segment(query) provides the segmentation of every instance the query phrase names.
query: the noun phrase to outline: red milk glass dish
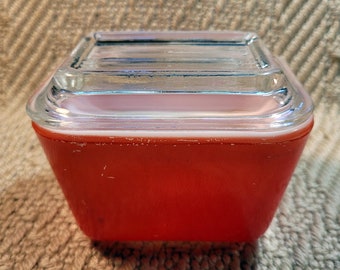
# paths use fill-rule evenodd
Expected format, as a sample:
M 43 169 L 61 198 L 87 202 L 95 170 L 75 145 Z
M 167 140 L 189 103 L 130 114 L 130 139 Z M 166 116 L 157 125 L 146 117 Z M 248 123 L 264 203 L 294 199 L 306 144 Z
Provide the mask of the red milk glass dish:
M 287 66 L 268 52 L 255 34 L 240 32 L 97 32 L 83 39 L 46 84 L 34 94 L 28 103 L 27 110 L 43 148 L 70 207 L 80 227 L 91 239 L 108 241 L 127 240 L 235 241 L 254 241 L 263 234 L 270 223 L 292 175 L 313 125 L 312 102 Z

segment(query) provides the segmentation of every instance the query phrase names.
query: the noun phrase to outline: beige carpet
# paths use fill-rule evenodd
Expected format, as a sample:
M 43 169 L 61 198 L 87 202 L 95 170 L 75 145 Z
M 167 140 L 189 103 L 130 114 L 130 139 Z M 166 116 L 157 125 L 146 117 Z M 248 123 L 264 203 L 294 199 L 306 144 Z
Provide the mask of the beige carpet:
M 197 0 L 177 1 L 168 0 L 142 1 L 134 0 L 116 1 L 4 0 L 0 2 L 0 122 L 0 269 L 259 269 L 340 269 L 340 73 L 339 69 L 340 53 L 340 0 L 254 1 L 201 1 Z M 146 30 L 235 29 L 255 31 L 260 35 L 274 54 L 283 56 L 311 95 L 315 104 L 315 126 L 303 155 L 274 220 L 265 235 L 256 243 L 240 244 L 143 242 L 133 243 L 91 243 L 78 229 L 33 132 L 25 112 L 25 104 L 28 97 L 71 50 L 82 36 L 94 30 L 127 30 Z

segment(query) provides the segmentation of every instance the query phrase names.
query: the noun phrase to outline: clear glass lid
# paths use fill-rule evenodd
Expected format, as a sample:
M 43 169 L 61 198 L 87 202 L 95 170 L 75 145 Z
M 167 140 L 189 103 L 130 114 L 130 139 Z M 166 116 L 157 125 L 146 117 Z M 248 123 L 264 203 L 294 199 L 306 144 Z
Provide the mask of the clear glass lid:
M 310 121 L 312 114 L 312 102 L 287 66 L 269 53 L 255 34 L 242 32 L 224 32 L 97 32 L 83 39 L 68 58 L 56 71 L 48 82 L 32 96 L 27 106 L 28 113 L 34 122 L 43 127 L 62 133 L 99 135 L 104 133 L 111 135 L 121 132 L 130 132 L 143 131 L 149 134 L 179 132 L 211 132 L 227 134 L 242 133 L 245 137 L 257 134 L 269 135 L 288 132 Z

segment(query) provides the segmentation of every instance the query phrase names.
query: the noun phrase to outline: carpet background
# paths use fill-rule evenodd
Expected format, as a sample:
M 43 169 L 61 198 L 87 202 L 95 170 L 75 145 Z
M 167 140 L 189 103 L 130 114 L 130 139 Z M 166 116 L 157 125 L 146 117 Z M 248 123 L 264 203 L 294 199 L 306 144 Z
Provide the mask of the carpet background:
M 0 269 L 259 269 L 340 269 L 340 70 L 340 4 L 339 0 L 228 1 L 221 0 L 211 1 L 190 0 L 186 1 L 161 0 L 151 1 L 142 0 L 116 1 L 97 0 L 93 1 L 3 0 L 0 4 L 0 179 Z M 303 155 L 278 211 L 269 229 L 258 242 L 245 244 L 144 242 L 128 243 L 91 243 L 78 229 L 30 125 L 30 121 L 25 112 L 25 104 L 29 96 L 74 47 L 81 37 L 94 30 L 208 30 L 238 29 L 257 32 L 272 52 L 285 58 L 315 102 L 315 126 Z

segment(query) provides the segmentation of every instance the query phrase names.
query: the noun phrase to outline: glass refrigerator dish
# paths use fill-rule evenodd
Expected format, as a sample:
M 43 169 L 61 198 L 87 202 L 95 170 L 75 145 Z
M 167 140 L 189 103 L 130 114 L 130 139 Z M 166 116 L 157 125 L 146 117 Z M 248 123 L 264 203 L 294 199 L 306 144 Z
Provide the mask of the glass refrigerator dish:
M 313 125 L 312 101 L 284 62 L 270 54 L 256 35 L 252 33 L 227 31 L 219 32 L 204 32 L 96 32 L 84 38 L 48 81 L 29 100 L 27 110 L 42 146 L 79 226 L 91 239 L 111 241 L 122 240 L 241 241 L 251 241 L 260 237 L 269 225 L 292 175 Z

